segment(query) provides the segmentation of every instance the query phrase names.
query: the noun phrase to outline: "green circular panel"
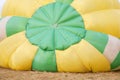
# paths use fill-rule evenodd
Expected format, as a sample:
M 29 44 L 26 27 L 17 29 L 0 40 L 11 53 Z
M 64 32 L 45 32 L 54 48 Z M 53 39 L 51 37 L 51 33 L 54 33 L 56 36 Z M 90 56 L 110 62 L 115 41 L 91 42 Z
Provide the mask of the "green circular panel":
M 84 28 L 84 23 L 82 18 L 78 12 L 68 4 L 66 4 L 57 2 L 55 3 L 49 4 L 38 9 L 32 17 L 28 22 L 28 24 L 26 30 L 26 35 L 29 40 L 32 44 L 36 45 L 45 50 L 55 50 L 55 49 L 59 50 L 63 50 L 69 47 L 74 44 L 79 42 L 85 35 L 86 31 Z
M 56 1 L 65 3 L 69 4 L 73 2 L 73 0 L 56 0 Z

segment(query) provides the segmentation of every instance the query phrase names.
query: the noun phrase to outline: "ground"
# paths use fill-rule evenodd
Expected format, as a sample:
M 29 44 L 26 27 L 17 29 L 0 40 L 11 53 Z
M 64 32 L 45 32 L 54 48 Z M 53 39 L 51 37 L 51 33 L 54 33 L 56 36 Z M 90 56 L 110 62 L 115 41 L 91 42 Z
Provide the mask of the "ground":
M 16 71 L 8 69 L 0 68 L 0 80 L 120 80 L 120 71 L 114 72 L 96 73 L 59 73 L 45 72 L 29 71 Z

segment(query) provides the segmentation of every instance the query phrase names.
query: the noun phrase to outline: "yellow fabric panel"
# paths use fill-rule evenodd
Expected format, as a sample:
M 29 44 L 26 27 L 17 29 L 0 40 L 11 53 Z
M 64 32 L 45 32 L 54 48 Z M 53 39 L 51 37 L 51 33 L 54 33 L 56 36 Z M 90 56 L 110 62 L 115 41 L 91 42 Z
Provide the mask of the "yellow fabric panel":
M 7 0 L 4 6 L 2 12 L 2 14 L 3 18 L 5 16 L 18 16 L 31 17 L 32 15 L 36 10 L 37 9 L 41 6 L 45 5 L 51 2 L 54 2 L 54 0 Z
M 112 0 L 74 0 L 72 4 L 71 5 L 76 9 L 77 9 L 78 12 L 82 14 L 93 12 L 101 10 L 108 9 L 116 8 L 116 6 L 114 6 L 120 2 L 117 0 L 118 1 Z
M 116 9 L 112 9 L 114 10 L 104 10 L 91 13 L 83 15 L 84 22 L 85 24 L 85 28 L 88 30 L 95 30 L 96 31 L 105 33 L 110 34 L 112 35 L 120 38 L 120 10 Z
M 9 64 L 8 66 L 9 60 L 14 51 L 23 43 L 26 39 L 24 35 L 24 32 L 22 32 L 17 34 L 16 34 L 7 38 L 0 42 L 0 66 L 7 68 L 9 68 Z
M 9 60 L 9 64 L 10 68 L 17 70 L 31 70 L 32 62 L 36 53 L 37 49 L 37 47 L 32 45 L 30 44 L 32 43 L 28 43 L 30 42 L 26 40 L 25 42 L 20 45 L 12 55 L 10 59 Z
M 62 51 L 56 50 L 56 58 L 57 68 L 59 72 L 89 72 L 89 69 L 87 69 L 82 61 L 78 55 L 80 55 L 76 52 L 75 52 L 77 47 L 78 47 L 80 43 L 78 44 L 73 46 L 64 51 Z
M 113 0 L 114 2 L 114 7 L 120 9 L 120 0 Z
M 110 69 L 110 64 L 108 60 L 95 48 L 86 41 L 84 40 L 81 41 L 81 42 L 77 44 L 72 46 L 66 50 L 62 51 L 57 50 L 56 53 L 56 58 L 58 71 L 60 72 L 64 71 L 65 72 L 86 72 L 93 71 L 91 72 L 105 71 L 109 71 Z

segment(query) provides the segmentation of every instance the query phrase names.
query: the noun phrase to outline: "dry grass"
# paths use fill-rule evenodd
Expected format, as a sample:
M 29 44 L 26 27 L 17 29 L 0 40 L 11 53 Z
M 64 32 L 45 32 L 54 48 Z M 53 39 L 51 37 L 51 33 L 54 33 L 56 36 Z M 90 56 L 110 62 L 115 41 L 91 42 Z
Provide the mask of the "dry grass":
M 29 71 L 15 71 L 7 69 L 0 68 L 0 80 L 120 80 L 120 71 L 116 72 L 112 72 L 100 73 L 57 73 L 45 72 Z

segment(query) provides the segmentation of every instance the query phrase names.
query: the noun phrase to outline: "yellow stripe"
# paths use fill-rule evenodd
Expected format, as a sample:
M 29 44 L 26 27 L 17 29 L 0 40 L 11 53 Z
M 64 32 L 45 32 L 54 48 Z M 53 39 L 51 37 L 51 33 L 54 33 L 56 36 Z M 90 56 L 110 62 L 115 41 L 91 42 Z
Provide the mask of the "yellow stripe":
M 0 66 L 8 68 L 9 67 L 8 63 L 11 56 L 16 49 L 23 43 L 26 39 L 24 35 L 24 32 L 23 32 L 16 34 L 5 39 L 0 43 Z
M 63 72 L 63 71 L 66 72 L 86 72 L 93 71 L 91 72 L 105 71 L 109 71 L 110 69 L 110 64 L 108 60 L 95 48 L 86 41 L 84 40 L 81 41 L 81 42 L 77 44 L 72 46 L 66 50 L 62 51 L 56 50 L 56 58 L 58 71 Z
M 120 9 L 120 0 L 113 0 L 114 4 L 114 7 L 118 9 Z
M 10 69 L 11 68 L 17 70 L 31 70 L 32 62 L 36 53 L 37 49 L 37 47 L 30 44 L 29 41 L 25 41 L 25 42 L 21 44 L 13 54 L 10 59 L 9 62 Z
M 84 14 L 98 11 L 102 10 L 111 9 L 116 9 L 120 8 L 120 2 L 117 0 L 73 0 L 72 6 L 76 9 L 77 9 L 77 10 L 80 14 Z
M 28 40 L 27 40 L 25 36 L 25 32 L 20 32 L 22 33 L 19 33 L 7 38 L 0 43 L 0 66 L 7 68 L 11 68 L 17 70 L 29 70 L 31 69 L 32 61 L 36 52 L 37 48 L 37 47 L 30 44 Z
M 120 19 L 120 10 L 116 10 L 115 9 L 111 10 L 106 10 L 98 11 L 96 12 L 83 15 L 84 22 L 85 24 L 85 28 L 88 30 L 92 30 L 105 33 L 107 34 L 111 34 L 112 35 L 120 38 L 120 21 L 119 23 Z
M 20 16 L 27 17 L 31 17 L 38 8 L 47 4 L 54 2 L 56 0 L 7 0 L 3 8 L 2 14 L 3 18 L 5 16 L 10 16 L 8 15 L 15 16 Z

